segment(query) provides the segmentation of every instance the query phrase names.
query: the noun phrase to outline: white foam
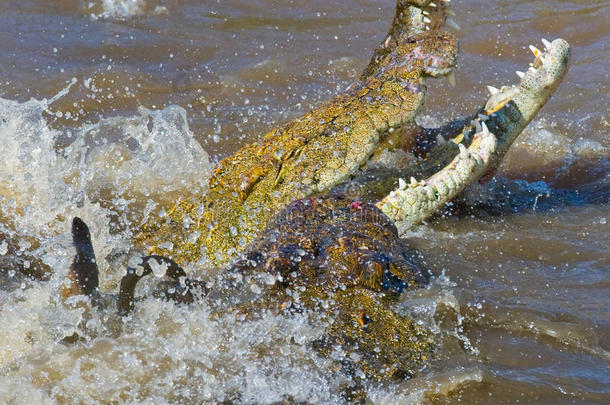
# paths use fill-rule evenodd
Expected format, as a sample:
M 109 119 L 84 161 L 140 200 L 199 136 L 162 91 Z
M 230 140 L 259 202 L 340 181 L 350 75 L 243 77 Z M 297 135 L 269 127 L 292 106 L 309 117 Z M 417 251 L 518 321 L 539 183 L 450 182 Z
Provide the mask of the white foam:
M 148 14 L 160 14 L 165 13 L 168 11 L 166 7 L 161 4 L 150 4 L 150 0 L 94 0 L 88 2 L 86 9 L 95 11 L 89 13 L 95 19 L 101 18 L 106 19 L 127 19 Z M 154 2 L 157 3 L 163 3 L 161 2 Z
M 24 103 L 0 98 L 0 155 L 4 156 L 0 170 L 0 216 L 3 230 L 10 238 L 34 245 L 41 243 L 40 249 L 30 251 L 52 267 L 64 268 L 65 252 L 70 245 L 69 238 L 70 222 L 73 216 L 80 216 L 89 224 L 98 259 L 129 249 L 129 238 L 138 224 L 152 212 L 170 206 L 179 198 L 204 193 L 210 171 L 209 157 L 195 139 L 189 128 L 185 110 L 178 106 L 171 106 L 158 111 L 141 108 L 136 116 L 103 119 L 99 122 L 61 131 L 51 127 L 43 116 L 51 108 L 50 101 L 32 99 Z M 102 286 L 108 280 L 101 279 Z M 65 235 L 58 239 L 54 235 Z

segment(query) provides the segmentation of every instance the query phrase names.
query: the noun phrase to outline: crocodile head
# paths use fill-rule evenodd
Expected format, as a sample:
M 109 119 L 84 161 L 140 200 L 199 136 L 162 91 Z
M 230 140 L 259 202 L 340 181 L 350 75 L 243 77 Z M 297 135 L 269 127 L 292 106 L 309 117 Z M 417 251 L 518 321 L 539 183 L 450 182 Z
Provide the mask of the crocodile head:
M 512 144 L 546 102 L 562 81 L 567 70 L 570 58 L 570 46 L 564 39 L 556 39 L 551 43 L 543 39 L 544 52 L 530 45 L 535 58 L 527 72 L 516 72 L 521 80 L 517 86 L 505 86 L 500 89 L 489 87 L 491 95 L 482 111 L 475 120 L 472 127 L 468 128 L 454 140 L 459 151 L 453 161 L 426 180 L 418 181 L 412 178 L 410 185 L 401 180 L 399 187 L 377 204 L 380 209 L 395 221 L 405 222 L 403 229 L 426 218 L 460 193 L 467 185 L 477 181 L 497 167 Z
M 448 33 L 440 31 L 431 31 L 413 35 L 403 43 L 399 45 L 397 51 L 389 55 L 388 61 L 381 66 L 380 70 L 383 72 L 394 69 L 406 69 L 409 71 L 421 71 L 431 77 L 438 77 L 450 74 L 457 62 L 457 55 L 456 51 L 458 44 L 454 37 Z

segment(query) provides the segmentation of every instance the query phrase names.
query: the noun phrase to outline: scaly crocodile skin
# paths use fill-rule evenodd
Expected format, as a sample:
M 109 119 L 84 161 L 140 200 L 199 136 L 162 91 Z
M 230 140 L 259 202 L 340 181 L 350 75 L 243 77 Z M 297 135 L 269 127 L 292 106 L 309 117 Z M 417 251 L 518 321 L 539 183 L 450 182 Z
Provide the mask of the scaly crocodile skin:
M 219 163 L 209 182 L 209 192 L 197 201 L 180 201 L 164 219 L 148 221 L 135 241 L 152 253 L 169 257 L 181 264 L 196 262 L 205 256 L 216 265 L 225 263 L 246 247 L 264 229 L 272 215 L 294 200 L 323 192 L 345 180 L 366 162 L 373 153 L 381 138 L 392 128 L 398 128 L 413 120 L 423 103 L 426 77 L 448 74 L 455 65 L 457 56 L 457 42 L 450 34 L 435 30 L 397 38 L 392 47 L 387 47 L 373 68 L 369 67 L 367 76 L 348 91 L 288 124 L 267 134 L 261 142 L 248 145 Z M 403 1 L 398 1 L 397 14 L 410 13 L 415 16 L 408 23 L 424 18 L 421 10 Z M 420 21 L 419 28 L 408 33 L 421 31 L 425 24 Z

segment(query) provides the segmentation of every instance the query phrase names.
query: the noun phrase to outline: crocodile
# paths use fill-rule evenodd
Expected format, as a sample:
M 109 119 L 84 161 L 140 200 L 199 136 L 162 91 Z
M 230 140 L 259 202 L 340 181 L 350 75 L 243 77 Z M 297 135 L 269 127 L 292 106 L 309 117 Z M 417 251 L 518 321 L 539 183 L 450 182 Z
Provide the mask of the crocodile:
M 544 52 L 532 47 L 535 58 L 527 72 L 518 74 L 521 80 L 517 85 L 490 89 L 491 95 L 481 113 L 452 140 L 457 152 L 450 162 L 422 181 L 398 179 L 398 187 L 374 203 L 342 193 L 346 186 L 341 185 L 327 194 L 296 199 L 274 215 L 263 232 L 235 259 L 218 274 L 207 280 L 190 279 L 180 265 L 170 258 L 156 254 L 144 257 L 130 267 L 121 282 L 119 295 L 111 300 L 123 317 L 136 309 L 135 288 L 139 280 L 153 272 L 164 277 L 157 290 L 162 297 L 183 303 L 204 300 L 218 313 L 233 313 L 242 318 L 256 317 L 263 313 L 285 313 L 309 311 L 321 317 L 328 325 L 323 338 L 310 344 L 322 355 L 328 355 L 339 347 L 345 355 L 338 365 L 363 385 L 367 380 L 382 381 L 411 376 L 434 355 L 437 342 L 433 333 L 392 308 L 403 291 L 424 286 L 429 278 L 421 257 L 398 232 L 396 223 L 400 222 L 407 228 L 437 211 L 448 201 L 454 198 L 469 184 L 482 179 L 496 168 L 512 143 L 556 89 L 568 68 L 570 48 L 566 41 L 558 38 L 552 42 L 543 40 Z M 102 299 L 97 285 L 98 273 L 88 228 L 79 218 L 74 218 L 72 232 L 77 253 L 69 274 L 71 281 L 65 295 L 88 294 L 93 303 L 108 302 L 108 297 Z M 363 388 L 346 389 L 346 398 L 351 402 L 363 400 Z
M 444 1 L 438 6 L 429 0 L 412 1 L 398 0 L 394 20 L 387 37 L 375 51 L 361 78 L 346 91 L 299 118 L 266 134 L 260 143 L 251 143 L 218 163 L 208 183 L 208 192 L 196 200 L 179 200 L 164 218 L 153 218 L 143 225 L 134 242 L 146 252 L 169 257 L 181 264 L 208 262 L 217 266 L 225 264 L 246 248 L 266 226 L 273 215 L 294 200 L 324 193 L 348 179 L 371 158 L 380 142 L 393 133 L 412 124 L 423 103 L 426 90 L 426 78 L 449 75 L 457 63 L 458 43 L 452 34 L 433 28 L 444 20 Z

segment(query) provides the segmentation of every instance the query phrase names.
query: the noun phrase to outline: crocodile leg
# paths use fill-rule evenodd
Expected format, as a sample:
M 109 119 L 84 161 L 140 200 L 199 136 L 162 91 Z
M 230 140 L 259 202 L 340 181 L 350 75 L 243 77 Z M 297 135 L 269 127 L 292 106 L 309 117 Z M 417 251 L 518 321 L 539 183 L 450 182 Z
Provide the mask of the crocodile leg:
M 506 152 L 516 138 L 545 103 L 560 83 L 567 70 L 570 56 L 570 46 L 565 40 L 557 39 L 551 43 L 543 39 L 545 53 L 531 46 L 535 59 L 531 68 L 525 73 L 517 72 L 521 79 L 519 85 L 496 90 L 484 108 L 489 115 L 483 115 L 478 118 L 482 130 L 475 134 L 468 150 L 462 142 L 458 146 L 460 151 L 450 164 L 423 182 L 419 182 L 412 178 L 410 186 L 401 180 L 398 188 L 376 205 L 393 220 L 406 222 L 408 226 L 419 222 L 438 210 L 447 202 L 456 196 L 469 184 L 478 180 L 500 163 Z

